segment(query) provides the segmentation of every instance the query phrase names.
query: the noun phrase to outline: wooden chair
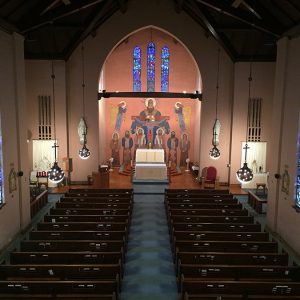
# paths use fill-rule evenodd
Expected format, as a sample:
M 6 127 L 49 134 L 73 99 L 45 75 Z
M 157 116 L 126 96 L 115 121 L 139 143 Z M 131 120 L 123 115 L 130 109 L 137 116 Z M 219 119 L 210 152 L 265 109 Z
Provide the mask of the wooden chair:
M 201 179 L 202 187 L 205 188 L 212 188 L 214 189 L 218 187 L 219 185 L 219 179 L 217 175 L 217 170 L 215 167 L 211 166 L 209 167 L 207 167 L 202 170 L 202 175 Z

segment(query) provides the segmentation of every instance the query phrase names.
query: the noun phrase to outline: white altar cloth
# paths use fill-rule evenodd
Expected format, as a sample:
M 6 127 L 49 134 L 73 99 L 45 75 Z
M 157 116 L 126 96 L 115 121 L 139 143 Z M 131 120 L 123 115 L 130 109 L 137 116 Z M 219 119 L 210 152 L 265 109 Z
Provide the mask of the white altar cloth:
M 167 168 L 165 163 L 136 163 L 135 170 L 135 177 L 136 179 L 153 180 L 167 180 Z
M 162 149 L 137 149 L 136 154 L 136 163 L 164 163 L 164 150 Z

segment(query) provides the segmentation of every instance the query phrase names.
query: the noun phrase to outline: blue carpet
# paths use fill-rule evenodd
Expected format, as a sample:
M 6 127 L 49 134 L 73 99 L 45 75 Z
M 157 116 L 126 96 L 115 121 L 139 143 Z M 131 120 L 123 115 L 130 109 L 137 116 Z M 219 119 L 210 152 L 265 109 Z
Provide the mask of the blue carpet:
M 121 300 L 177 300 L 178 298 L 175 271 L 171 253 L 169 236 L 167 223 L 164 206 L 164 195 L 143 195 L 135 194 L 133 212 L 128 244 L 128 248 L 124 268 L 124 276 L 122 285 Z

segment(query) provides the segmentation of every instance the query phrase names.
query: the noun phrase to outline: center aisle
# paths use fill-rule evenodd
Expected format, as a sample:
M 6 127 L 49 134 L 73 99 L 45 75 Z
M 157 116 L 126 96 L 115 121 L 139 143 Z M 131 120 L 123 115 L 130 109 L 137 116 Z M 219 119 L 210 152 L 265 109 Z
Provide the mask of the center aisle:
M 134 202 L 128 246 L 124 268 L 124 276 L 122 285 L 121 300 L 178 300 L 176 279 L 170 246 L 168 228 L 164 206 L 164 195 L 160 194 L 144 194 L 140 195 L 134 194 Z

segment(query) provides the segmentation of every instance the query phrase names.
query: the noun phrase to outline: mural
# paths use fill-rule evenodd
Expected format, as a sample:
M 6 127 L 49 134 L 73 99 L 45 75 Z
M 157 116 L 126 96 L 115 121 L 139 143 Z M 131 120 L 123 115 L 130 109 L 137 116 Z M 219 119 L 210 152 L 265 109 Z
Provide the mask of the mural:
M 107 129 L 108 135 L 107 146 L 107 159 L 113 158 L 113 167 L 120 167 L 120 173 L 131 167 L 133 162 L 135 162 L 135 154 L 137 149 L 163 149 L 165 154 L 165 162 L 171 167 L 179 172 L 179 167 L 184 167 L 192 149 L 191 145 L 193 142 L 190 137 L 193 136 L 193 127 L 191 124 L 193 120 L 193 116 L 191 113 L 193 106 L 190 99 L 184 99 L 179 102 L 175 99 L 156 99 L 154 98 L 140 99 L 133 99 L 120 101 L 117 99 L 109 99 L 109 103 L 106 107 L 107 115 L 112 118 L 105 124 L 111 124 Z

